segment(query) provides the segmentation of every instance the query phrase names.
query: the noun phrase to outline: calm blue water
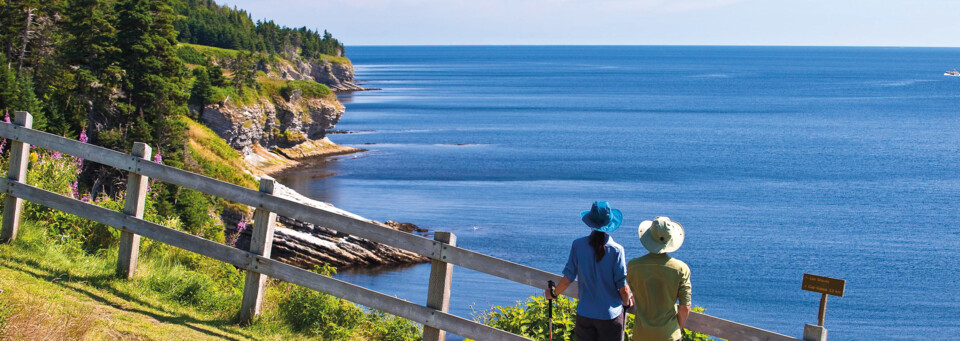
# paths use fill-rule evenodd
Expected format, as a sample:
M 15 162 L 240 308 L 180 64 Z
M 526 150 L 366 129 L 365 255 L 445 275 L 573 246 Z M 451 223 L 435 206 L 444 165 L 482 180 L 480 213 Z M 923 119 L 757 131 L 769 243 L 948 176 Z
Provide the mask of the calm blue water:
M 595 200 L 605 200 L 624 211 L 624 226 L 612 234 L 632 258 L 645 254 L 635 232 L 640 221 L 664 214 L 685 225 L 688 239 L 675 255 L 693 268 L 694 304 L 719 317 L 799 337 L 804 323 L 816 324 L 819 294 L 799 290 L 803 272 L 847 279 L 846 297 L 829 299 L 826 322 L 832 340 L 912 339 L 960 334 L 960 144 L 960 79 L 941 75 L 960 64 L 960 49 L 906 48 L 733 47 L 516 47 L 352 47 L 347 50 L 364 85 L 383 89 L 341 96 L 348 110 L 337 128 L 363 133 L 331 136 L 338 143 L 365 148 L 370 152 L 329 160 L 321 169 L 293 174 L 280 180 L 309 195 L 373 219 L 409 221 L 431 229 L 454 231 L 464 247 L 559 274 L 572 240 L 589 232 L 577 215 Z M 451 311 L 469 317 L 472 311 L 515 302 L 540 291 L 461 268 L 455 268 Z M 424 304 L 429 265 L 379 272 L 344 272 L 340 278 Z

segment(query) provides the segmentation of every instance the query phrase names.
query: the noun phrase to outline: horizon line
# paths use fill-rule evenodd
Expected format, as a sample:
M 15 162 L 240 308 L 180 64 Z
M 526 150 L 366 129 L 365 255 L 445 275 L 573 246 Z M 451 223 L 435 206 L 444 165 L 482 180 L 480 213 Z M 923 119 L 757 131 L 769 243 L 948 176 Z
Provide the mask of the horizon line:
M 527 47 L 531 46 L 546 47 L 574 47 L 578 46 L 591 47 L 836 47 L 879 48 L 960 48 L 960 46 L 941 46 L 919 45 L 811 45 L 761 45 L 739 44 L 540 44 L 535 43 L 531 44 L 346 44 L 345 47 L 454 47 Z

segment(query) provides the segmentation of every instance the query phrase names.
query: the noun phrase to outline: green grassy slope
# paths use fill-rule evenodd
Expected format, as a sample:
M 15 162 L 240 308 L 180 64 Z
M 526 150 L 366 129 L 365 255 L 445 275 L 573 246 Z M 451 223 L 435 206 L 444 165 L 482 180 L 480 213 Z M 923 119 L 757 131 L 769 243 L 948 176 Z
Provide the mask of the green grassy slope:
M 353 304 L 284 283 L 271 282 L 266 294 L 264 314 L 249 326 L 241 327 L 233 321 L 241 300 L 242 273 L 227 265 L 144 239 L 137 276 L 130 281 L 114 277 L 116 251 L 102 251 L 96 254 L 87 254 L 48 236 L 45 228 L 28 221 L 15 243 L 0 245 L 0 339 L 98 340 L 103 339 L 164 340 L 273 340 L 304 339 L 345 340 L 416 339 L 417 327 L 410 322 L 364 311 Z

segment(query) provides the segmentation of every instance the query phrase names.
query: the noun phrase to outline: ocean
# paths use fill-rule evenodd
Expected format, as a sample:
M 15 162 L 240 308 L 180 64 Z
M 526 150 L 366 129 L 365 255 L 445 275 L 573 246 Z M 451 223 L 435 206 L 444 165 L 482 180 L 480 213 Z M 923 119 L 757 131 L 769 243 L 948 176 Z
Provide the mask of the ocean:
M 347 110 L 336 129 L 352 132 L 329 136 L 337 143 L 369 150 L 362 153 L 335 157 L 280 177 L 281 182 L 305 194 L 375 220 L 395 220 L 457 234 L 459 246 L 556 273 L 562 271 L 572 240 L 590 233 L 578 216 L 596 200 L 605 200 L 624 212 L 624 224 L 610 236 L 625 247 L 628 259 L 646 254 L 637 237 L 637 226 L 644 220 L 666 215 L 684 225 L 688 237 L 675 255 L 692 268 L 693 302 L 708 314 L 800 338 L 804 324 L 816 324 L 820 294 L 800 290 L 804 272 L 847 280 L 845 296 L 829 298 L 825 326 L 833 340 L 900 340 L 953 338 L 960 334 L 960 111 L 960 77 L 944 77 L 943 72 L 960 66 L 960 48 L 632 46 L 463 46 L 407 47 L 347 47 L 362 86 L 381 90 L 339 95 Z M 466 318 L 496 305 L 509 305 L 543 291 L 455 266 L 450 311 Z M 336 277 L 421 304 L 426 303 L 428 264 L 398 268 L 343 271 Z

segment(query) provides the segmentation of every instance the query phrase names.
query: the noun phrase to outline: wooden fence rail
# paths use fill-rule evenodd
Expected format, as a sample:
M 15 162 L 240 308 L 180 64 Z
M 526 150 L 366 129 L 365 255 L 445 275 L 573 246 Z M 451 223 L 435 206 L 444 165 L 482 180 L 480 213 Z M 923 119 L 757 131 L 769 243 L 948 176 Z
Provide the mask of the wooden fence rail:
M 258 191 L 149 161 L 150 148 L 140 143 L 134 145 L 134 156 L 30 129 L 31 116 L 25 112 L 16 112 L 14 124 L 0 124 L 0 136 L 15 141 L 12 145 L 20 155 L 12 153 L 8 177 L 0 180 L 0 192 L 7 194 L 0 241 L 9 242 L 16 237 L 23 199 L 120 229 L 124 237 L 118 262 L 118 275 L 129 278 L 134 275 L 139 236 L 145 237 L 228 263 L 248 271 L 240 316 L 246 321 L 259 313 L 263 298 L 263 280 L 268 276 L 329 294 L 423 324 L 425 340 L 442 340 L 446 331 L 466 337 L 481 340 L 525 340 L 529 339 L 447 313 L 452 265 L 457 265 L 537 288 L 543 288 L 548 280 L 559 281 L 561 276 L 458 247 L 454 234 L 437 232 L 435 240 L 388 228 L 372 222 L 305 205 L 273 195 L 273 179 L 264 178 Z M 269 259 L 273 234 L 273 225 L 277 214 L 410 251 L 430 258 L 433 263 L 426 307 Z M 146 193 L 144 186 L 149 178 L 196 190 L 256 208 L 251 250 L 245 251 L 142 220 L 142 201 Z M 57 151 L 129 172 L 128 187 L 133 186 L 128 194 L 124 212 L 117 212 L 25 184 L 26 160 L 30 145 Z M 688 329 L 732 340 L 798 340 L 787 336 L 698 313 L 691 313 Z M 575 282 L 568 291 L 575 298 L 577 289 Z

